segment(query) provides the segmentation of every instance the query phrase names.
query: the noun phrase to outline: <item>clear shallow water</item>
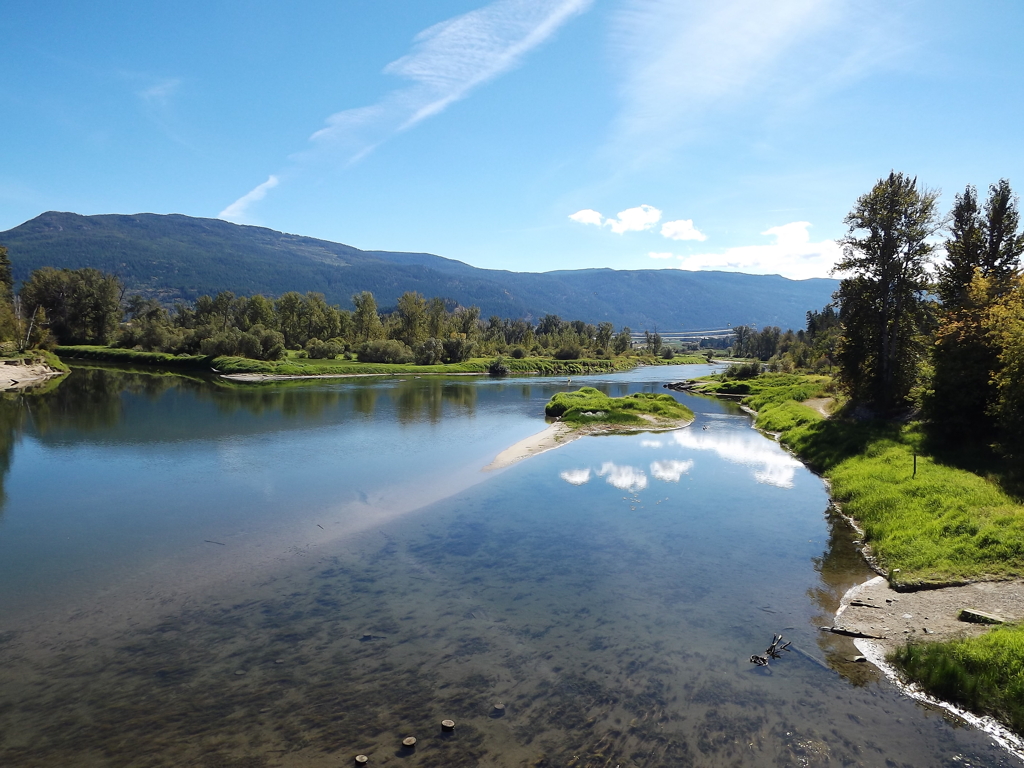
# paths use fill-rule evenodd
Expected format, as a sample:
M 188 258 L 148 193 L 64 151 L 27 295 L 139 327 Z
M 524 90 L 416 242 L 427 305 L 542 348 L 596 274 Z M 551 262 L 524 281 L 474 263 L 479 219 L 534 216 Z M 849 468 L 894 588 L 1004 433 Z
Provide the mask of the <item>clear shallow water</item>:
M 0 530 L 0 675 L 0 765 L 281 766 L 350 764 L 353 754 L 368 753 L 372 764 L 656 766 L 1017 765 L 983 737 L 907 700 L 848 657 L 857 653 L 847 641 L 822 634 L 844 590 L 868 575 L 843 524 L 829 519 L 822 482 L 749 426 L 749 419 L 730 403 L 678 395 L 699 414 L 695 425 L 674 433 L 587 437 L 489 476 L 479 472 L 501 449 L 542 428 L 542 407 L 553 392 L 591 383 L 617 396 L 704 372 L 695 366 L 577 379 L 350 381 L 238 389 L 179 379 L 79 370 L 53 394 L 4 403 L 9 465 Z M 778 631 L 799 648 L 761 671 L 746 660 L 766 647 Z M 135 585 L 159 605 L 132 617 L 118 610 Z M 205 585 L 193 578 L 225 562 L 237 577 Z M 454 736 L 444 737 L 437 724 L 448 716 L 458 722 Z M 421 740 L 412 755 L 398 748 L 406 734 Z

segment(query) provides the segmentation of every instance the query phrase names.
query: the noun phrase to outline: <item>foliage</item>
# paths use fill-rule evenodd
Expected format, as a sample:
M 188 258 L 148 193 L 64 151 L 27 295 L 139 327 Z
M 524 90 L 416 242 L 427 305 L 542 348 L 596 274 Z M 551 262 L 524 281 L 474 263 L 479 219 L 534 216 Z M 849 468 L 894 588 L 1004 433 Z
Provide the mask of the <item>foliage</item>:
M 512 372 L 507 364 L 504 357 L 499 356 L 490 363 L 488 367 L 488 373 L 492 376 L 498 377 L 501 376 L 505 376 Z
M 924 351 L 920 338 L 929 316 L 925 296 L 929 286 L 927 266 L 933 247 L 928 239 L 941 226 L 936 213 L 937 192 L 918 188 L 916 179 L 894 172 L 877 182 L 871 192 L 860 197 L 843 222 L 850 228 L 842 241 L 844 255 L 835 270 L 851 274 L 841 282 L 837 295 L 844 332 L 838 351 L 841 377 L 854 398 L 887 413 L 903 408 L 917 381 L 920 361 Z
M 1024 625 L 997 626 L 979 637 L 936 643 L 909 644 L 897 650 L 890 659 L 928 693 L 941 699 L 958 704 L 978 713 L 989 715 L 1001 721 L 1018 733 L 1024 733 Z
M 400 341 L 392 340 L 377 340 L 364 342 L 357 350 L 357 359 L 361 362 L 402 364 L 412 362 L 414 358 L 412 351 Z
M 1018 277 L 1012 288 L 997 301 L 990 310 L 990 334 L 994 345 L 999 351 L 998 367 L 993 376 L 997 397 L 990 408 L 1000 432 L 1003 449 L 1019 461 L 1024 452 L 1024 277 Z
M 926 403 L 935 432 L 957 440 L 969 435 L 976 443 L 999 437 L 1007 450 L 1019 450 L 1021 421 L 1015 417 L 1020 408 L 1010 404 L 1023 398 L 1020 368 L 1014 365 L 1021 327 L 1013 320 L 1021 314 L 1013 307 L 1020 290 L 1019 265 L 1024 249 L 1024 234 L 1019 233 L 1018 201 L 1005 179 L 991 186 L 983 211 L 979 209 L 973 187 L 957 197 L 953 212 L 952 236 L 946 243 L 947 259 L 939 268 L 938 292 L 943 302 L 932 355 L 933 379 Z
M 106 343 L 112 336 L 122 316 L 120 304 L 122 288 L 117 278 L 90 268 L 71 270 L 45 267 L 36 271 L 21 288 L 20 299 L 30 318 L 35 317 L 40 309 L 44 311 L 50 332 L 61 343 Z
M 559 417 L 563 421 L 575 424 L 607 423 L 629 425 L 648 425 L 655 429 L 658 423 L 642 418 L 641 413 L 663 420 L 692 420 L 694 416 L 691 411 L 668 394 L 638 393 L 619 398 L 609 397 L 593 387 L 584 387 L 575 392 L 564 392 L 555 394 L 545 407 L 545 414 L 550 417 Z
M 305 346 L 305 350 L 309 358 L 316 359 L 335 359 L 346 351 L 346 345 L 344 340 L 335 338 L 324 341 L 314 338 L 308 341 Z

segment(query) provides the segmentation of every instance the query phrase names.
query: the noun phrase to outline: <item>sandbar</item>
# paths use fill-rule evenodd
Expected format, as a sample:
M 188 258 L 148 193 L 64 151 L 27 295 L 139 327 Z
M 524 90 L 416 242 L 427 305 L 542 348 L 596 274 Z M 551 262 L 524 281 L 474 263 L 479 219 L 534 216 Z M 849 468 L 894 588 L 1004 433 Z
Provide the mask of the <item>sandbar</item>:
M 657 432 L 670 431 L 685 427 L 692 423 L 694 419 L 674 420 L 659 419 L 649 414 L 639 414 L 648 424 L 635 426 L 631 425 L 597 423 L 574 426 L 564 422 L 555 422 L 542 431 L 516 443 L 503 451 L 488 465 L 482 471 L 491 471 L 505 468 L 522 460 L 567 444 L 583 436 L 595 434 L 619 434 L 641 432 Z

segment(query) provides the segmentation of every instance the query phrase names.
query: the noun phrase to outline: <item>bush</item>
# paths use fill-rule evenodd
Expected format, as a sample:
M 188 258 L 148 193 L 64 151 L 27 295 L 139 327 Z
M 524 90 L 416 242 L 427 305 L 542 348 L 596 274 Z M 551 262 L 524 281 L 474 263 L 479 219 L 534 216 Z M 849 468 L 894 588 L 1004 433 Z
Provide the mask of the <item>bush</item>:
M 562 360 L 571 360 L 580 359 L 582 356 L 582 351 L 581 347 L 574 345 L 567 345 L 558 349 L 554 354 L 555 359 Z
M 525 351 L 522 347 L 516 346 L 511 352 L 511 357 L 515 359 L 523 359 L 526 355 Z
M 409 347 L 397 340 L 390 340 L 382 341 L 376 340 L 363 343 L 357 351 L 357 358 L 360 362 L 379 363 L 411 363 L 414 359 L 413 352 Z
M 723 376 L 728 379 L 751 379 L 761 374 L 762 366 L 760 362 L 753 362 L 751 363 L 730 365 Z
M 417 346 L 415 353 L 415 361 L 417 365 L 435 365 L 440 363 L 444 354 L 443 342 L 435 338 L 430 338 Z
M 447 364 L 464 362 L 470 358 L 475 348 L 475 344 L 465 339 L 447 339 L 442 342 L 443 347 L 442 362 Z
M 305 344 L 305 350 L 310 358 L 315 359 L 336 359 L 345 352 L 345 346 L 344 342 L 337 339 L 333 339 L 326 341 L 322 341 L 316 338 L 312 338 Z
M 492 376 L 507 376 L 511 371 L 502 356 L 499 356 L 488 365 L 488 373 Z
M 669 347 L 665 346 L 662 350 L 661 357 L 666 360 L 670 360 L 674 359 L 675 355 L 674 351 Z

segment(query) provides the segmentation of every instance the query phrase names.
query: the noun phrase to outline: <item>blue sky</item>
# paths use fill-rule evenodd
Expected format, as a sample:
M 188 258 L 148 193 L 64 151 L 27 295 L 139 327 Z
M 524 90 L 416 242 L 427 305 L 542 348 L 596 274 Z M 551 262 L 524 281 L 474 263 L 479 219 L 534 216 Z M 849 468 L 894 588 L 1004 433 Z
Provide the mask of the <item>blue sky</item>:
M 5 5 L 0 73 L 0 231 L 51 209 L 87 214 L 153 212 L 224 218 L 373 249 L 431 252 L 482 267 L 531 271 L 592 267 L 722 269 L 798 277 L 827 276 L 850 205 L 890 168 L 917 175 L 926 186 L 942 189 L 944 210 L 967 183 L 983 188 L 1003 176 L 1024 189 L 1023 3 L 1005 0 L 982 3 L 854 0 L 494 0 L 352 0 L 345 2 L 67 3 L 39 1 Z

